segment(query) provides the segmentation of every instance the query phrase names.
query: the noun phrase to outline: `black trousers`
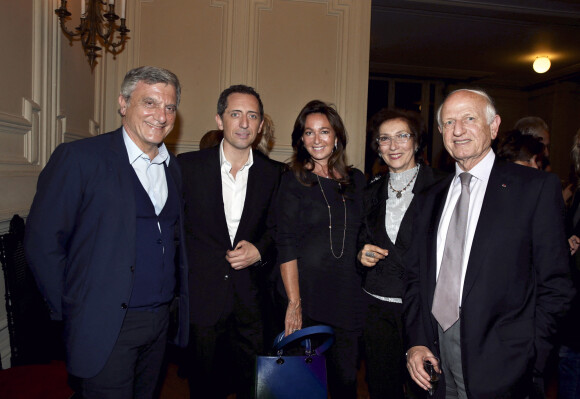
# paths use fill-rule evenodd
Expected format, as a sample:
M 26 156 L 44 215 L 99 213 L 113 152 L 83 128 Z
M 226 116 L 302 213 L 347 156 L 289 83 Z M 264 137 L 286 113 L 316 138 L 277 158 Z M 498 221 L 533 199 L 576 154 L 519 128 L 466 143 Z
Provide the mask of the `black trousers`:
M 96 376 L 89 378 L 81 378 L 69 374 L 69 384 L 75 392 L 75 398 L 92 399 L 123 399 L 136 398 L 141 399 L 152 398 L 156 395 L 156 390 L 165 352 L 169 319 L 169 306 L 164 306 L 153 311 L 144 311 L 128 310 L 115 346 L 103 369 Z
M 361 335 L 361 331 L 353 331 L 330 325 L 333 329 L 335 334 L 335 340 L 332 346 L 325 352 L 327 371 L 328 390 L 332 399 L 357 399 L 357 377 L 359 354 L 359 340 Z M 320 322 L 310 319 L 307 315 L 303 314 L 303 327 L 318 325 L 329 325 L 328 323 Z
M 187 370 L 191 399 L 223 398 L 229 394 L 235 392 L 238 399 L 252 398 L 253 393 L 255 361 L 256 355 L 260 354 L 263 348 L 263 329 L 260 306 L 256 306 L 252 308 L 243 305 L 234 297 L 230 311 L 226 312 L 214 326 L 190 325 L 190 340 L 187 352 Z
M 392 399 L 404 399 L 404 386 L 406 373 L 402 335 L 402 304 L 385 302 L 366 294 L 367 298 L 367 305 L 365 315 L 365 322 L 363 330 L 363 342 L 366 364 L 366 377 L 371 399 L 387 398 Z

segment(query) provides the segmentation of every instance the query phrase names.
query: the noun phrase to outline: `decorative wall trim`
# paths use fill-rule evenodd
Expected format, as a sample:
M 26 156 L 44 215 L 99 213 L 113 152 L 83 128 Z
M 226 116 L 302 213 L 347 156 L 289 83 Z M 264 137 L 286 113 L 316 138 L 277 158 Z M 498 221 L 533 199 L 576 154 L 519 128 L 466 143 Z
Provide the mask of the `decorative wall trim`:
M 38 25 L 43 28 L 34 34 L 41 37 L 35 39 L 36 43 L 34 50 L 35 55 L 34 66 L 34 85 L 33 100 L 40 104 L 42 110 L 39 121 L 42 133 L 39 137 L 39 149 L 40 157 L 38 161 L 40 166 L 45 166 L 52 152 L 62 141 L 62 135 L 57 129 L 58 111 L 60 107 L 60 84 L 61 78 L 60 74 L 61 58 L 61 33 L 53 11 L 61 5 L 59 0 L 46 1 L 42 0 L 35 0 L 35 5 L 39 4 L 33 15 L 41 21 Z
M 86 138 L 92 136 L 85 134 L 87 133 L 85 131 L 77 130 L 74 131 L 69 131 L 64 133 L 63 142 L 64 143 L 69 143 L 77 140 Z
M 233 42 L 233 29 L 232 29 L 234 13 L 234 2 L 231 0 L 211 0 L 210 5 L 212 7 L 220 8 L 222 12 L 222 23 L 221 46 L 220 67 L 219 65 L 220 74 L 219 83 L 221 91 L 230 86 L 233 81 L 232 72 L 236 68 L 233 64 L 233 56 L 232 52 Z
M 463 79 L 482 78 L 492 75 L 488 71 L 474 70 L 464 70 L 449 68 L 445 68 L 433 66 L 425 67 L 421 66 L 396 64 L 377 62 L 370 63 L 370 72 L 373 73 L 384 74 L 384 71 L 389 71 L 388 75 L 408 75 L 410 70 L 414 71 L 412 75 L 429 77 L 436 76 L 443 78 Z
M 292 156 L 293 154 L 293 149 L 291 145 L 280 145 L 276 144 L 270 154 L 270 158 L 273 159 L 277 160 L 281 162 L 288 162 Z
M 94 119 L 90 119 L 89 122 L 89 132 L 91 136 L 95 136 L 101 134 L 100 128 L 100 124 L 95 120 Z
M 0 112 L 0 139 L 4 141 L 4 147 L 10 142 L 15 146 L 4 151 L 0 151 L 1 156 L 0 165 L 6 165 L 19 166 L 17 170 L 21 172 L 23 166 L 33 166 L 38 165 L 39 157 L 39 144 L 40 140 L 39 123 L 41 108 L 37 103 L 27 98 L 22 98 L 22 116 L 18 116 Z M 9 174 L 14 171 L 9 166 L 3 169 L 3 175 Z M 14 136 L 21 136 L 15 140 Z
M 496 12 L 504 12 L 515 13 L 525 15 L 537 15 L 543 17 L 548 16 L 576 20 L 580 19 L 580 13 L 576 12 L 568 11 L 565 12 L 548 8 L 543 8 L 531 7 L 528 5 L 518 5 L 488 2 L 464 0 L 405 0 L 409 3 L 418 3 L 428 4 L 434 6 L 447 6 L 457 8 L 488 10 Z M 411 4 L 408 7 L 412 7 L 415 5 Z
M 95 68 L 95 107 L 93 117 L 89 122 L 91 135 L 96 135 L 115 130 L 121 125 L 121 118 L 118 112 L 119 107 L 117 101 L 121 85 L 125 75 L 129 70 L 140 65 L 139 58 L 141 23 L 141 13 L 142 5 L 146 3 L 153 3 L 155 0 L 139 0 L 137 1 L 128 1 L 126 5 L 126 11 L 128 26 L 131 32 L 122 52 L 114 57 L 110 52 L 104 51 Z
M 26 133 L 24 140 L 24 154 L 30 164 L 38 164 L 39 158 L 39 152 L 40 134 L 39 130 L 40 124 L 40 115 L 41 109 L 40 105 L 30 99 L 24 98 L 22 100 L 23 116 L 30 124 L 31 129 Z
M 349 143 L 347 150 L 349 161 L 356 167 L 364 169 L 364 159 L 366 135 L 366 111 L 368 84 L 371 8 L 371 1 L 337 0 L 328 0 L 328 15 L 337 17 L 339 25 L 337 29 L 337 79 L 335 85 L 337 108 L 344 121 L 349 133 Z
M 349 28 L 348 22 L 349 16 L 348 7 L 339 4 L 339 0 L 330 0 L 328 3 L 328 8 L 327 15 L 332 16 L 337 18 L 338 25 L 337 30 L 337 41 L 336 74 L 338 78 L 335 82 L 336 103 L 339 113 L 344 116 L 346 104 L 346 90 L 349 77 L 343 73 L 343 66 L 347 66 L 348 62 L 348 58 L 345 58 L 348 52 L 348 37 L 350 33 L 348 30 Z
M 0 151 L 1 157 L 0 164 L 5 165 L 37 165 L 39 158 L 39 144 L 40 140 L 39 123 L 41 109 L 40 105 L 28 98 L 22 98 L 22 116 L 18 116 L 0 112 L 0 139 L 15 143 L 14 139 L 10 140 L 12 135 L 21 136 L 21 139 L 17 139 L 16 142 L 20 141 L 19 152 L 12 148 L 4 152 Z
M 250 31 L 246 37 L 248 38 L 247 47 L 248 45 L 247 69 L 246 82 L 255 87 L 258 86 L 258 82 L 259 70 L 258 71 L 259 61 L 260 19 L 260 15 L 262 11 L 273 11 L 273 0 L 251 0 L 248 26 Z
M 2 165 L 30 165 L 30 145 L 27 149 L 26 143 L 32 130 L 32 125 L 27 118 L 3 113 L 0 113 L 0 138 L 4 143 L 3 147 L 5 148 L 7 142 L 20 142 L 20 146 L 19 151 L 14 151 L 14 148 L 8 148 L 4 150 L 0 150 Z

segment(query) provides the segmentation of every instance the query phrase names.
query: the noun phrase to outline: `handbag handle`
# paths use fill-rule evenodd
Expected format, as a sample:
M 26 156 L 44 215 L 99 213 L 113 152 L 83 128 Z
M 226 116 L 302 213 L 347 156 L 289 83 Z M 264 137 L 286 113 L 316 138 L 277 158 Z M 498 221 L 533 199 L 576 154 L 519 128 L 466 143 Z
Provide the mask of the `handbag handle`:
M 321 325 L 304 328 L 284 337 L 284 331 L 279 334 L 275 340 L 273 347 L 273 350 L 277 352 L 284 349 L 288 345 L 294 342 L 302 339 L 306 340 L 306 350 L 310 352 L 310 342 L 309 338 L 314 335 L 321 334 L 328 335 L 327 339 L 319 346 L 314 351 L 317 355 L 321 355 L 323 353 L 331 346 L 334 341 L 334 330 L 329 326 Z

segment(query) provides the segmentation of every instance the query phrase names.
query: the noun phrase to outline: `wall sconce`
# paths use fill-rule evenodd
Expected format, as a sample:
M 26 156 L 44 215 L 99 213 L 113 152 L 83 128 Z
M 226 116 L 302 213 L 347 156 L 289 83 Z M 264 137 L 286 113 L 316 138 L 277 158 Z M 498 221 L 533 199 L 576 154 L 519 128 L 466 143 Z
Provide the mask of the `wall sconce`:
M 533 63 L 533 70 L 538 73 L 544 73 L 546 72 L 550 69 L 551 63 L 548 56 L 538 56 Z
M 109 51 L 115 55 L 119 53 L 121 49 L 117 49 L 125 44 L 127 37 L 127 33 L 131 31 L 126 28 L 126 20 L 125 16 L 126 6 L 126 0 L 81 0 L 81 14 L 80 25 L 74 29 L 78 32 L 69 31 L 65 25 L 65 21 L 71 14 L 67 9 L 67 0 L 61 0 L 61 6 L 54 11 L 59 17 L 61 28 L 71 41 L 73 37 L 80 36 L 81 42 L 90 64 L 92 70 L 94 69 L 95 61 L 97 56 L 96 52 L 102 50 L 97 45 L 97 39 Z M 120 17 L 115 12 L 115 3 L 120 4 Z M 113 42 L 115 30 L 119 32 L 119 41 Z M 114 22 L 120 18 L 120 26 L 118 28 Z

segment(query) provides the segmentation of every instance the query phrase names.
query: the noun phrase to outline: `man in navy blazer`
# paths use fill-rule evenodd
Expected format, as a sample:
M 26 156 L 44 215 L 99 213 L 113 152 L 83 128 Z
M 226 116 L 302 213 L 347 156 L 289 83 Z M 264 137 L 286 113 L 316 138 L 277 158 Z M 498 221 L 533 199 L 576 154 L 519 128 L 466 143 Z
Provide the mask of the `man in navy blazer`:
M 253 88 L 243 85 L 235 85 L 223 91 L 219 97 L 216 121 L 219 129 L 223 131 L 223 139 L 218 147 L 178 155 L 183 174 L 185 209 L 185 242 L 190 270 L 190 305 L 191 329 L 189 359 L 191 366 L 189 381 L 191 398 L 225 398 L 230 390 L 236 391 L 238 399 L 251 397 L 255 357 L 263 348 L 262 302 L 265 298 L 265 276 L 272 264 L 275 254 L 272 233 L 273 226 L 271 203 L 279 183 L 280 167 L 251 146 L 262 126 L 264 112 L 260 97 Z
M 165 147 L 163 141 L 173 128 L 180 97 L 180 85 L 176 75 L 164 69 L 151 67 L 139 67 L 128 72 L 122 84 L 119 100 L 123 126 L 113 132 L 61 145 L 54 152 L 39 178 L 37 192 L 28 217 L 25 241 L 26 256 L 53 318 L 64 322 L 64 337 L 69 384 L 82 398 L 152 398 L 160 372 L 166 344 L 171 304 L 178 302 L 179 325 L 175 342 L 185 346 L 188 335 L 187 267 L 176 243 L 182 229 L 181 173 L 176 159 Z
M 413 380 L 424 390 L 431 386 L 423 362 L 426 358 L 442 373 L 435 396 L 451 398 L 524 398 L 538 391 L 548 355 L 552 349 L 557 320 L 566 310 L 573 295 L 573 290 L 568 274 L 568 258 L 563 217 L 563 201 L 557 176 L 527 167 L 498 161 L 490 146 L 498 131 L 500 120 L 488 95 L 482 91 L 462 89 L 451 93 L 438 111 L 438 121 L 446 149 L 456 161 L 456 173 L 417 197 L 413 244 L 408 252 L 407 288 L 404 298 L 406 339 L 408 343 L 407 367 Z M 464 195 L 458 176 L 464 172 L 471 174 L 469 205 L 464 242 L 451 242 L 454 246 L 464 248 L 460 272 L 455 274 L 460 282 L 459 307 L 451 305 L 447 298 L 438 303 L 446 305 L 440 308 L 434 305 L 443 263 L 446 235 L 459 194 Z M 453 323 L 441 322 L 440 309 L 456 311 Z

